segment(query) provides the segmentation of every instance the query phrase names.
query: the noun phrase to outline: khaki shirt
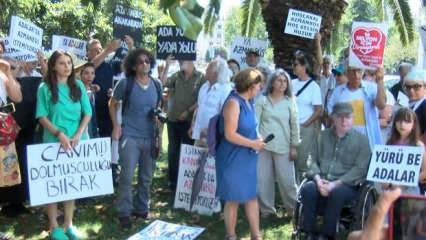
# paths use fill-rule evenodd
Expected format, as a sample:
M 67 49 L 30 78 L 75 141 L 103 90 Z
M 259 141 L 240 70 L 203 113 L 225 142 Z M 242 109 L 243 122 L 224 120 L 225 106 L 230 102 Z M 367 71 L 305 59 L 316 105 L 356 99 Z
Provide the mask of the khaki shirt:
M 180 71 L 172 75 L 168 80 L 166 85 L 168 89 L 168 120 L 172 122 L 180 121 L 178 119 L 179 115 L 185 111 L 189 111 L 189 108 L 195 104 L 196 104 L 199 90 L 205 81 L 204 75 L 200 72 L 195 69 L 194 70 L 192 75 L 189 79 L 185 79 L 183 71 Z M 193 117 L 193 112 L 190 112 L 184 121 L 191 121 Z
M 313 149 L 311 159 L 308 160 L 309 171 L 308 172 L 308 177 L 312 178 L 318 173 L 322 178 L 330 181 L 341 180 L 344 184 L 352 186 L 364 181 L 367 174 L 371 153 L 367 137 L 352 129 L 342 138 L 338 138 L 333 128 L 329 128 L 321 132 L 319 140 L 318 147 Z

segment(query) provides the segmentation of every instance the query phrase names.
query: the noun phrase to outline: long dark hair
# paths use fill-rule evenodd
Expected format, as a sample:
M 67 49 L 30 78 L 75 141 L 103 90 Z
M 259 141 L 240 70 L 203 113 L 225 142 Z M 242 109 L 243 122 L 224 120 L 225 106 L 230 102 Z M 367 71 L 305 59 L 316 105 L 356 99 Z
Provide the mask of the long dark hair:
M 57 103 L 58 99 L 58 81 L 56 71 L 54 70 L 57 60 L 62 56 L 66 56 L 70 58 L 72 65 L 71 73 L 67 80 L 67 84 L 70 89 L 70 95 L 71 99 L 75 102 L 79 101 L 81 97 L 81 89 L 77 86 L 74 70 L 74 66 L 71 55 L 69 53 L 59 50 L 55 50 L 51 56 L 48 61 L 48 68 L 46 78 L 46 82 L 52 95 L 51 99 L 53 103 Z
M 391 135 L 388 141 L 387 142 L 388 145 L 393 145 L 397 143 L 401 138 L 401 134 L 399 132 L 396 127 L 397 122 L 405 121 L 408 122 L 413 122 L 413 128 L 408 136 L 410 145 L 417 146 L 417 145 L 420 140 L 420 134 L 418 122 L 417 117 L 415 112 L 408 108 L 404 107 L 403 107 L 396 112 L 392 126 Z

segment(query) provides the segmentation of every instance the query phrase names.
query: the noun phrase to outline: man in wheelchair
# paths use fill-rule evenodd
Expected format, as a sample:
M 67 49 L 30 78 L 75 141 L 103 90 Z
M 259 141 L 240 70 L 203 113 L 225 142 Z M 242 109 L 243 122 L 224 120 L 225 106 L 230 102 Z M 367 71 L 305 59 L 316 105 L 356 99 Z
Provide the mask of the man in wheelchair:
M 317 148 L 313 149 L 311 158 L 308 162 L 309 166 L 309 170 L 306 174 L 309 180 L 301 189 L 301 198 L 303 206 L 302 217 L 302 229 L 306 234 L 306 239 L 335 239 L 336 231 L 336 224 L 340 217 L 341 211 L 345 204 L 356 198 L 358 183 L 364 181 L 367 173 L 370 156 L 371 153 L 367 137 L 357 132 L 353 127 L 353 109 L 351 103 L 338 103 L 333 106 L 331 118 L 334 124 L 332 128 L 325 130 L 321 132 Z M 315 234 L 316 220 L 321 210 L 323 213 L 323 224 L 318 238 Z

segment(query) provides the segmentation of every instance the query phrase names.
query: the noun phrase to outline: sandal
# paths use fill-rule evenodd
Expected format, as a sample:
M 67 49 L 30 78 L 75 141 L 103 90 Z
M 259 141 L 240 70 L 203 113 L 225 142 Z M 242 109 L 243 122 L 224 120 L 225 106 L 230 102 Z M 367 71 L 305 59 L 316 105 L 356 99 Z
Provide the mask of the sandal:
M 64 231 L 61 227 L 57 227 L 53 229 L 50 234 L 49 239 L 52 240 L 69 240 L 68 236 L 67 236 Z
M 238 240 L 238 237 L 234 235 L 232 236 L 227 236 L 226 235 L 225 240 Z
M 72 226 L 68 227 L 68 228 L 65 233 L 69 240 L 79 240 L 79 234 L 76 228 Z

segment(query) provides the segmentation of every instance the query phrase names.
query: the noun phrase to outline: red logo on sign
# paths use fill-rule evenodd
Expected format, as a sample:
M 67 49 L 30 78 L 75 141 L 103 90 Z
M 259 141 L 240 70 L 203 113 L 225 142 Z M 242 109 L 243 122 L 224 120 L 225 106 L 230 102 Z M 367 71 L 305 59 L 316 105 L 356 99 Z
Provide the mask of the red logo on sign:
M 386 35 L 378 28 L 374 28 L 359 27 L 355 28 L 352 34 L 352 44 L 351 48 L 353 52 L 364 65 L 369 66 L 374 66 L 381 65 L 383 60 L 383 55 L 386 39 Z

